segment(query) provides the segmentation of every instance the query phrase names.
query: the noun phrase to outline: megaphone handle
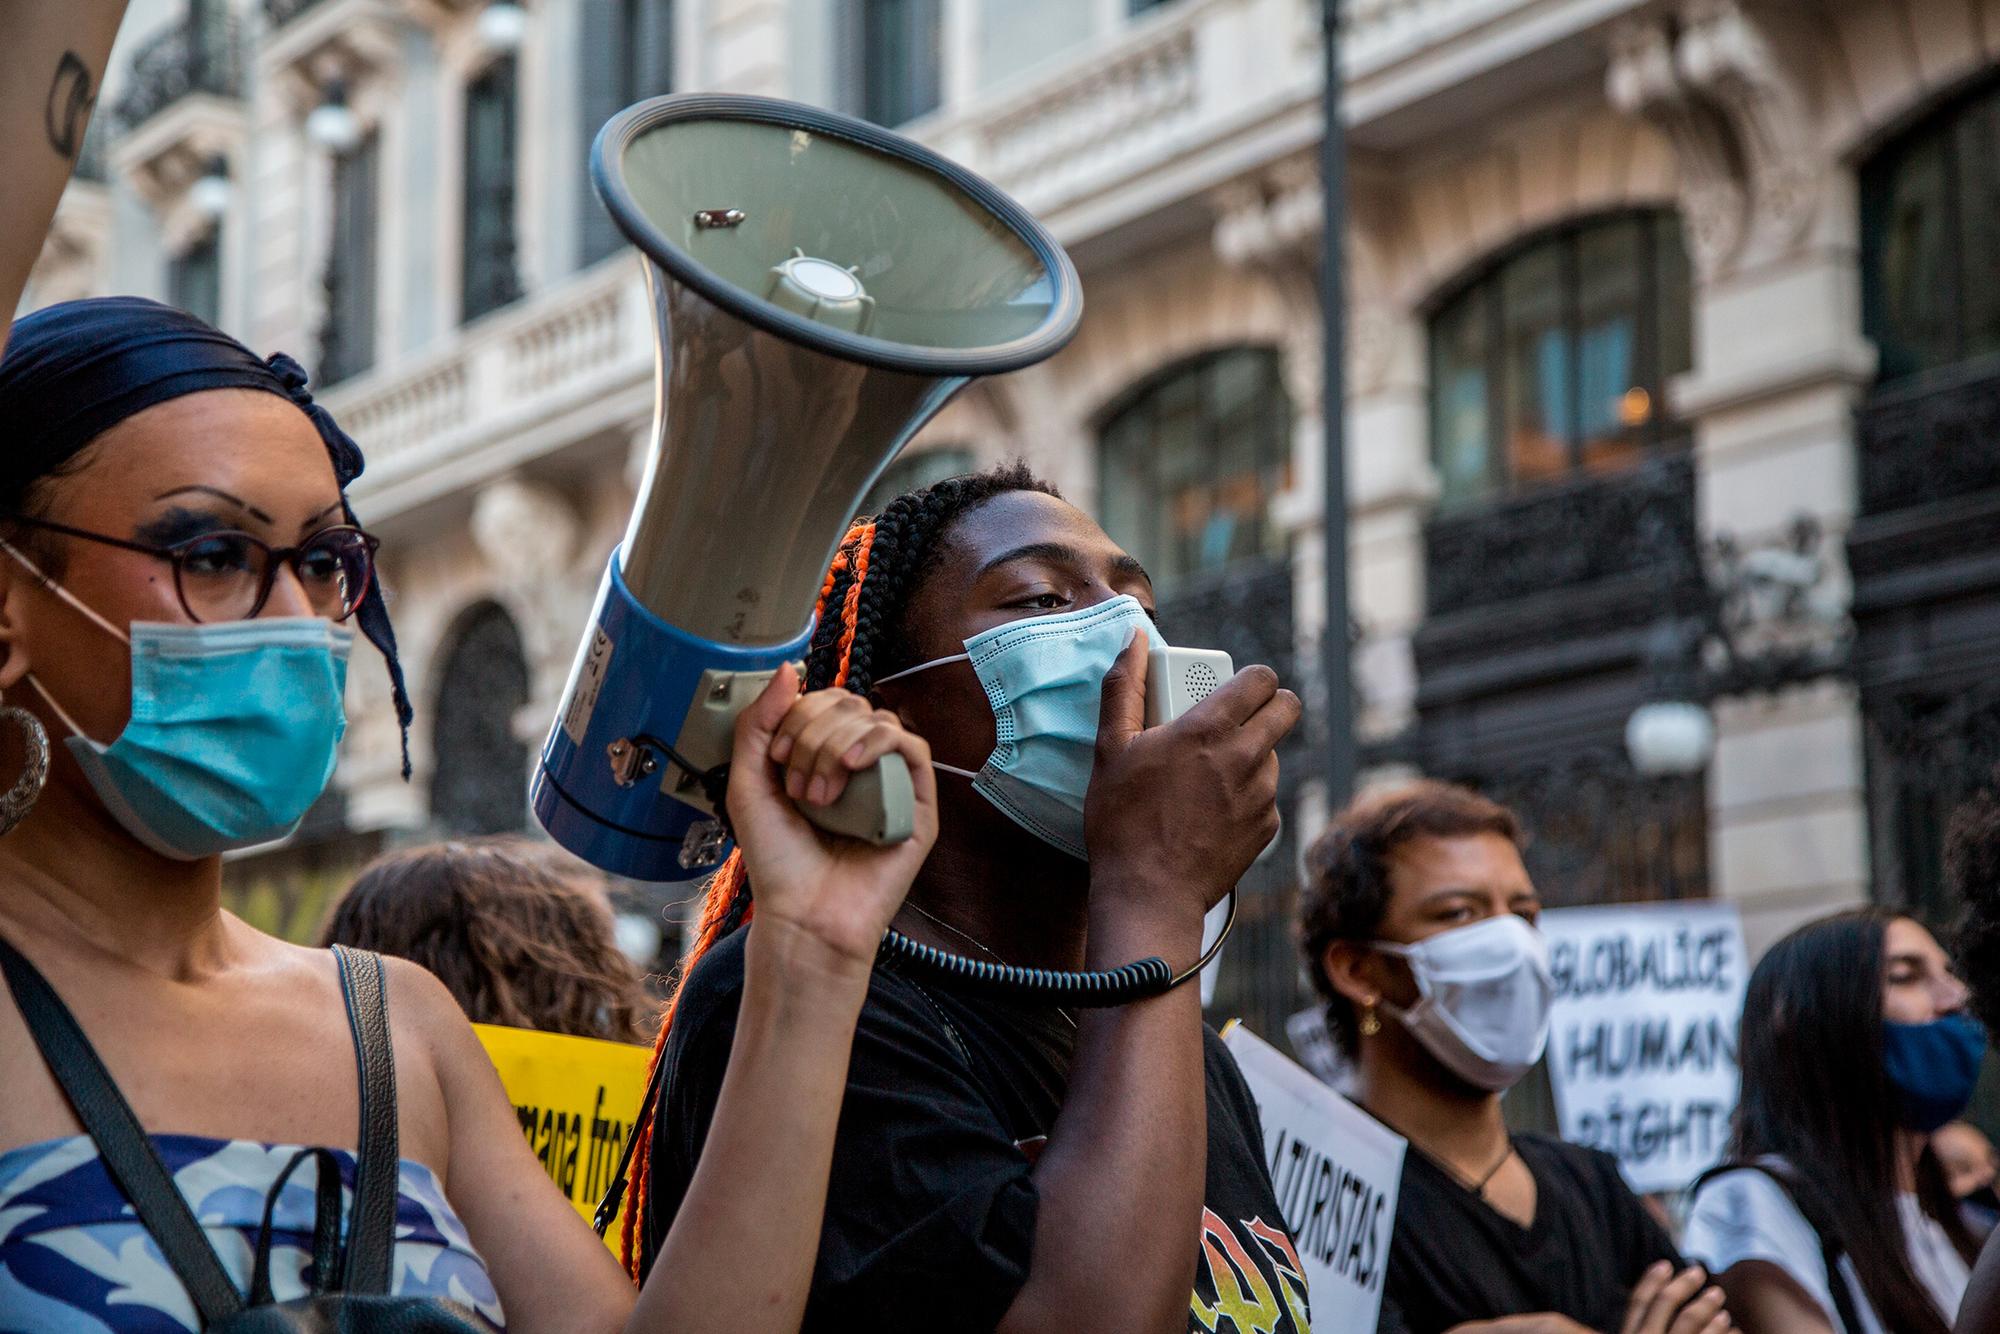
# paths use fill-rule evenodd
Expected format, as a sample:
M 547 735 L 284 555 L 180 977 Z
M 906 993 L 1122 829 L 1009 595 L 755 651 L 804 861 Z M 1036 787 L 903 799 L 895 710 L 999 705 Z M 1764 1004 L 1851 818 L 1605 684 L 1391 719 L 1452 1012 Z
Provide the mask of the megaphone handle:
M 840 797 L 826 806 L 800 804 L 798 808 L 809 821 L 822 830 L 884 847 L 907 840 L 914 832 L 914 790 L 907 763 L 901 753 L 889 753 L 867 769 L 852 774 Z

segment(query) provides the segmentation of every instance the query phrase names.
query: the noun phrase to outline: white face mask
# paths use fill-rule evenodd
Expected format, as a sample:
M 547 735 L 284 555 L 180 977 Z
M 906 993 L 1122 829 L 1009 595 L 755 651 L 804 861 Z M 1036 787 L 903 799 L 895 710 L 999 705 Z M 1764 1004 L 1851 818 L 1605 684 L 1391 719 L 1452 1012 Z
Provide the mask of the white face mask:
M 1406 1011 L 1384 1001 L 1381 1008 L 1400 1023 L 1447 1069 L 1476 1087 L 1499 1093 L 1519 1081 L 1539 1060 L 1546 1045 L 1554 988 L 1545 938 L 1521 917 L 1509 914 L 1444 932 L 1412 945 L 1375 941 L 1373 948 L 1406 959 L 1419 989 L 1420 999 Z

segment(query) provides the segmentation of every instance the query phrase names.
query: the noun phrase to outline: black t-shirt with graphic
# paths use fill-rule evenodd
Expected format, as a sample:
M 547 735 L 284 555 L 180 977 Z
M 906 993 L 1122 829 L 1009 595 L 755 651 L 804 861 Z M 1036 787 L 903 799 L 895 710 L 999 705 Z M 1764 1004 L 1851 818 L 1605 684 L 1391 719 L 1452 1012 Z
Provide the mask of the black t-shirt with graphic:
M 1547 1311 L 1565 1315 L 1594 1331 L 1621 1330 L 1630 1293 L 1647 1267 L 1663 1258 L 1680 1265 L 1680 1257 L 1663 1229 L 1626 1185 L 1614 1158 L 1599 1151 L 1536 1135 L 1516 1135 L 1513 1145 L 1536 1180 L 1537 1198 L 1534 1222 L 1524 1229 L 1412 1145 L 1406 1154 L 1385 1291 L 1384 1334 L 1440 1334 L 1463 1322 Z
M 858 1026 L 838 1128 L 825 1222 L 804 1325 L 805 1334 L 864 1330 L 983 1331 L 995 1329 L 1028 1276 L 1039 1202 L 1031 1166 L 1062 1105 L 1076 1033 L 1058 1010 L 964 996 L 884 966 L 876 968 Z M 1201 1249 L 1188 1329 L 1206 1334 L 1307 1334 L 1305 1284 L 1263 1161 L 1258 1113 L 1235 1062 L 1214 1032 L 1204 1029 L 1208 1143 L 1204 1231 L 1188 1241 Z M 656 1125 L 643 1251 L 649 1267 L 688 1188 L 714 1110 L 731 1045 L 743 985 L 745 930 L 716 945 L 689 977 L 665 1052 L 665 1084 Z M 1068 1243 L 1089 1252 L 1103 1247 L 1100 1238 L 1078 1236 Z M 727 1275 L 713 1278 L 717 1302 L 730 1300 Z M 1096 1258 L 1108 1271 L 1126 1259 L 1104 1251 Z

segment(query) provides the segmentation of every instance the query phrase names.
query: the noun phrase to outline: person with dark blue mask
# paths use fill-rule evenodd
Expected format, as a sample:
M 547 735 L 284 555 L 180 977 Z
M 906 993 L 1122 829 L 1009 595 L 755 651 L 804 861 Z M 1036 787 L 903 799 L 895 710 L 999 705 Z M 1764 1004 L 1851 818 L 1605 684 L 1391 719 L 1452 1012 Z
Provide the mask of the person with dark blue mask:
M 1846 911 L 1798 929 L 1768 950 L 1749 982 L 1739 1048 L 1742 1086 L 1726 1162 L 1697 1183 L 1682 1249 L 1717 1275 L 1740 1330 L 1755 1334 L 1949 1334 L 1977 1250 L 1930 1143 L 1932 1134 L 1963 1112 L 1971 1100 L 1987 1044 L 1984 1029 L 1964 1011 L 1968 995 L 1945 952 L 1922 924 L 1885 908 Z
M 917 837 L 887 850 L 820 835 L 794 809 L 770 746 L 800 698 L 795 673 L 782 670 L 737 726 L 728 805 L 760 887 L 758 940 L 747 961 L 744 1028 L 720 1095 L 732 1114 L 697 1173 L 695 1222 L 669 1235 L 652 1281 L 638 1293 L 538 1162 L 491 1064 L 448 990 L 419 966 L 355 951 L 309 949 L 263 934 L 222 908 L 222 856 L 287 836 L 327 787 L 347 720 L 343 699 L 356 627 L 385 660 L 397 721 L 411 719 L 370 536 L 345 499 L 363 459 L 286 356 L 261 357 L 189 314 L 133 297 L 55 305 L 14 322 L 0 366 L 0 1247 L 0 1332 L 86 1329 L 114 1334 L 242 1326 L 243 1308 L 357 1297 L 395 1305 L 399 1323 L 340 1321 L 340 1329 L 779 1333 L 797 1326 L 823 1212 L 843 1077 L 879 941 L 932 844 L 938 821 L 927 746 L 859 701 L 810 700 L 816 735 L 859 770 L 895 749 L 914 771 Z M 711 1276 L 736 1265 L 735 1300 L 717 1310 Z

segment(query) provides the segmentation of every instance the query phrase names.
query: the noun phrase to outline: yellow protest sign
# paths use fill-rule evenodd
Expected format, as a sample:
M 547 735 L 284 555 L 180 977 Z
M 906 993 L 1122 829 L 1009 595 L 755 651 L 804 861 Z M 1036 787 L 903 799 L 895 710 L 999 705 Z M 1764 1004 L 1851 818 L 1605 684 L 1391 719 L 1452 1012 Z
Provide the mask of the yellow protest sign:
M 612 1181 L 642 1100 L 650 1049 L 640 1046 L 491 1025 L 472 1025 L 495 1066 L 528 1141 L 548 1174 L 588 1222 Z M 620 1225 L 615 1221 L 605 1236 L 615 1252 Z

